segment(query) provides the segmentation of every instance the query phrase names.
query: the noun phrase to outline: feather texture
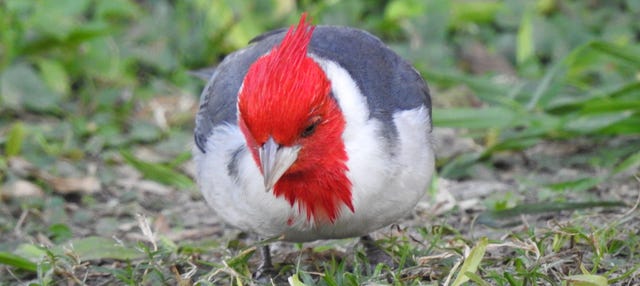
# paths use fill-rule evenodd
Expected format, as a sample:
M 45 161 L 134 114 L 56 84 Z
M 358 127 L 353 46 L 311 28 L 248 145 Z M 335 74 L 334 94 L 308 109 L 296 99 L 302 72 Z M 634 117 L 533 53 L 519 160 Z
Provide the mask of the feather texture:
M 418 73 L 408 64 L 376 38 L 363 31 L 345 27 L 309 26 L 304 15 L 297 27 L 268 33 L 255 39 L 249 47 L 228 56 L 218 67 L 203 92 L 196 124 L 195 138 L 197 147 L 194 151 L 199 185 L 208 202 L 225 221 L 239 228 L 267 237 L 285 235 L 285 240 L 298 241 L 359 236 L 394 222 L 411 210 L 429 186 L 434 166 L 434 157 L 431 145 L 431 105 L 428 88 Z M 259 150 L 271 139 L 281 148 L 295 148 L 297 158 L 276 183 L 272 192 L 265 192 Z

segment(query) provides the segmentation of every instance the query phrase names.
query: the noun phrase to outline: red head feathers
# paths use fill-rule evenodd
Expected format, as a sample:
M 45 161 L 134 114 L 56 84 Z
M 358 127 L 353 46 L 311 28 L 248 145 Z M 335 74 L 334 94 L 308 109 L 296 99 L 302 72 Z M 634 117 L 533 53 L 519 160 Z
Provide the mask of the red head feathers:
M 292 123 L 296 123 L 308 116 L 308 110 L 319 103 L 328 93 L 330 89 L 330 83 L 321 69 L 312 59 L 307 56 L 307 48 L 312 36 L 314 27 L 305 22 L 306 15 L 303 15 L 297 28 L 291 27 L 279 46 L 272 49 L 270 53 L 258 59 L 250 68 L 244 81 L 239 100 L 240 112 L 243 119 L 253 121 L 244 123 L 259 126 L 248 126 L 251 130 L 255 140 L 259 143 L 264 143 L 270 133 L 284 145 L 291 145 L 298 138 L 299 132 L 308 126 L 292 126 Z
M 314 219 L 316 223 L 324 221 L 335 222 L 344 203 L 353 212 L 350 182 L 346 175 L 347 168 L 345 164 L 347 157 L 341 136 L 345 126 L 344 118 L 334 98 L 330 95 L 331 84 L 323 70 L 307 53 L 314 29 L 306 20 L 306 14 L 303 14 L 297 27 L 290 28 L 279 45 L 257 60 L 249 69 L 240 91 L 238 103 L 239 113 L 239 123 L 255 160 L 263 173 L 267 192 L 273 185 L 273 194 L 279 197 L 283 196 L 292 206 L 297 203 L 300 211 L 305 211 L 308 220 Z

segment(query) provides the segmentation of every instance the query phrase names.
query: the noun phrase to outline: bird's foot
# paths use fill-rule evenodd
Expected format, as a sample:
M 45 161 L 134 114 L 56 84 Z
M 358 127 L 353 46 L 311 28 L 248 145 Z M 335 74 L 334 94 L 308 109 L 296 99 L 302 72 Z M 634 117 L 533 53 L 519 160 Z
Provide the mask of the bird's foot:
M 394 260 L 391 255 L 390 255 L 377 245 L 375 241 L 368 235 L 366 235 L 361 237 L 361 242 L 365 248 L 365 253 L 369 262 L 373 268 L 379 264 L 383 264 L 393 269 L 398 267 L 398 264 Z
M 260 282 L 267 283 L 273 279 L 274 277 L 278 275 L 278 273 L 275 268 L 271 265 L 267 266 L 261 264 L 256 271 L 253 276 L 254 279 Z
M 278 274 L 272 263 L 269 246 L 265 245 L 260 248 L 261 258 L 261 262 L 258 268 L 254 274 L 253 278 L 259 281 L 267 283 L 274 277 Z

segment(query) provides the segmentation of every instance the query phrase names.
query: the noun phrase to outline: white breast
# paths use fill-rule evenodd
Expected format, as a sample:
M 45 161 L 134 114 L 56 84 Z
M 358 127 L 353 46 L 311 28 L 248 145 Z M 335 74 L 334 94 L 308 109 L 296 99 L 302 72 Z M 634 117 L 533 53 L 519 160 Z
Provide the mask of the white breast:
M 348 156 L 347 166 L 349 170 L 347 176 L 351 180 L 354 212 L 344 207 L 339 218 L 334 224 L 320 225 L 309 225 L 304 214 L 299 214 L 297 206 L 292 207 L 282 198 L 278 198 L 264 191 L 262 176 L 247 149 L 240 154 L 237 168 L 239 181 L 229 175 L 228 162 L 239 147 L 244 145 L 244 139 L 238 127 L 234 125 L 219 126 L 214 128 L 206 146 L 206 154 L 195 148 L 194 155 L 198 172 L 198 182 L 206 200 L 226 222 L 241 229 L 266 237 L 285 235 L 285 241 L 303 241 L 360 236 L 397 221 L 411 210 L 427 190 L 433 173 L 434 159 L 430 135 L 430 121 L 429 114 L 425 107 L 397 112 L 393 117 L 398 137 L 396 144 L 391 146 L 381 138 L 382 123 L 369 116 L 366 100 L 347 71 L 334 62 L 316 57 L 312 57 L 324 70 L 332 84 L 332 90 L 344 115 L 346 122 L 343 138 Z

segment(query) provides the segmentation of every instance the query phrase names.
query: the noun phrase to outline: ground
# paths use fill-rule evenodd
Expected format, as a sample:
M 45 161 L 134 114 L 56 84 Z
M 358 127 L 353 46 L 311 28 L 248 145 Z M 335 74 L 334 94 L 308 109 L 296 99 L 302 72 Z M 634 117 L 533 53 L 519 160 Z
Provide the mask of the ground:
M 570 275 L 581 274 L 581 266 L 605 275 L 609 280 L 624 277 L 613 284 L 630 285 L 638 284 L 639 250 L 640 220 L 636 202 L 640 199 L 640 180 L 628 175 L 614 176 L 598 185 L 562 198 L 567 202 L 594 202 L 613 201 L 624 202 L 625 206 L 548 211 L 554 204 L 548 203 L 545 211 L 525 211 L 502 218 L 486 216 L 496 203 L 527 205 L 540 199 L 558 196 L 557 191 L 539 187 L 544 182 L 565 182 L 578 178 L 599 176 L 603 171 L 586 164 L 581 158 L 590 156 L 602 145 L 624 146 L 637 143 L 637 138 L 622 138 L 616 141 L 595 143 L 585 140 L 566 142 L 545 142 L 525 151 L 499 155 L 488 165 L 477 166 L 474 177 L 457 180 L 438 178 L 431 194 L 427 195 L 405 220 L 376 232 L 373 237 L 405 267 L 368 274 L 372 280 L 442 282 L 452 273 L 451 268 L 480 237 L 487 237 L 491 240 L 479 272 L 485 277 L 500 276 L 505 269 L 516 269 L 515 280 L 529 278 L 529 283 L 540 284 L 546 279 L 558 282 Z M 56 262 L 54 281 L 81 282 L 90 285 L 121 284 L 124 280 L 108 268 L 124 270 L 132 266 L 131 279 L 161 279 L 144 273 L 154 269 L 170 285 L 179 279 L 173 273 L 187 274 L 186 281 L 206 280 L 224 284 L 235 275 L 242 277 L 243 266 L 225 266 L 251 248 L 256 238 L 224 225 L 195 189 L 179 189 L 148 180 L 131 165 L 119 163 L 108 165 L 95 162 L 96 176 L 105 168 L 113 169 L 114 184 L 100 184 L 89 200 L 81 195 L 81 190 L 44 197 L 42 193 L 28 194 L 28 188 L 18 184 L 10 197 L 4 196 L 3 224 L 11 223 L 14 227 L 3 233 L 3 244 L 21 248 L 26 243 L 48 247 L 65 244 L 66 256 L 73 252 L 73 243 L 55 243 L 64 234 L 52 229 L 56 221 L 63 221 L 75 238 L 98 236 L 133 248 L 158 246 L 168 252 L 134 259 L 130 262 L 102 257 L 88 261 Z M 274 281 L 280 281 L 298 271 L 316 278 L 340 261 L 345 261 L 345 271 L 363 270 L 357 260 L 362 258 L 362 248 L 355 239 L 304 244 L 275 243 L 272 249 L 275 261 L 283 274 Z M 438 137 L 439 149 L 445 155 L 476 148 L 472 140 L 460 137 L 453 130 L 437 128 L 435 133 Z M 33 280 L 35 276 L 3 266 L 0 270 L 5 283 Z M 26 162 L 14 157 L 9 163 L 14 172 L 23 174 L 34 171 Z M 141 148 L 135 156 L 151 160 L 156 155 L 153 150 Z M 256 255 L 247 262 L 249 270 L 256 270 L 258 260 Z M 193 175 L 193 164 L 187 161 L 183 166 L 187 174 Z M 23 207 L 28 203 L 44 205 L 41 209 Z

